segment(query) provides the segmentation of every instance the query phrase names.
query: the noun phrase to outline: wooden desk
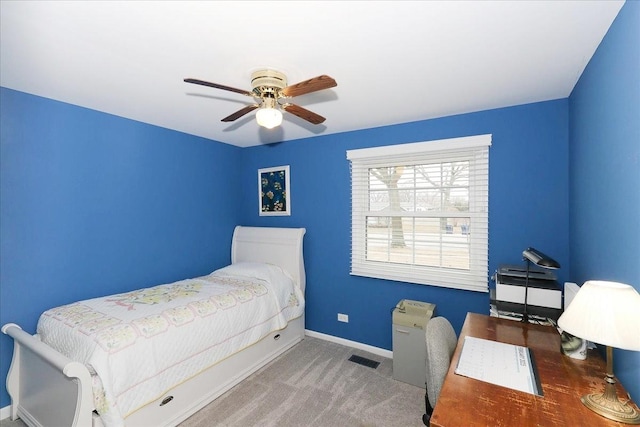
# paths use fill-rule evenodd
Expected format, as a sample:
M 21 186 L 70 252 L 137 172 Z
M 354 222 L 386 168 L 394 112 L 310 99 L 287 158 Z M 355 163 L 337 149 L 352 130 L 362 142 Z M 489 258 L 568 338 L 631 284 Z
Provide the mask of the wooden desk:
M 581 403 L 580 397 L 586 393 L 603 392 L 606 364 L 596 350 L 589 350 L 587 359 L 583 361 L 572 359 L 562 354 L 560 336 L 553 327 L 529 324 L 472 313 L 468 313 L 448 372 L 431 419 L 431 427 L 474 426 L 591 426 L 629 426 L 605 418 L 591 411 Z M 458 375 L 454 371 L 461 353 L 465 335 L 529 347 L 534 355 L 544 396 L 537 396 Z M 627 398 L 627 393 L 618 382 L 618 397 L 622 400 Z

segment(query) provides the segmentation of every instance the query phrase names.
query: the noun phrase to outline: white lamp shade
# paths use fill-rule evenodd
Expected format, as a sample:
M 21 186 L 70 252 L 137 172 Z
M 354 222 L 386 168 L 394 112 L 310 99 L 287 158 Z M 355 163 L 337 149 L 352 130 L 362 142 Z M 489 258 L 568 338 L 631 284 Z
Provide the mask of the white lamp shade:
M 561 329 L 577 337 L 600 344 L 621 349 L 640 351 L 640 294 L 631 286 L 623 283 L 604 281 L 587 281 L 582 286 L 570 304 L 558 320 L 558 324 Z
M 260 108 L 256 114 L 256 119 L 258 124 L 268 129 L 271 129 L 278 126 L 282 123 L 282 112 L 275 108 Z

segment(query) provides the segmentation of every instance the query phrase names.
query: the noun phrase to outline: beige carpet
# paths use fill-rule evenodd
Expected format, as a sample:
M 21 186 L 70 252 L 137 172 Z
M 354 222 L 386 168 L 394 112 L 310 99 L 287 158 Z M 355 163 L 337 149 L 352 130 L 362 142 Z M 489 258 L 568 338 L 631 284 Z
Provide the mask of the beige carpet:
M 392 376 L 392 360 L 365 352 L 307 336 L 302 342 L 186 420 L 178 427 L 208 427 L 227 426 L 249 427 L 254 426 L 303 427 L 344 427 L 402 427 L 423 426 L 421 419 L 424 409 L 424 389 L 394 380 Z M 363 366 L 348 360 L 353 354 L 380 362 L 376 369 Z M 21 420 L 11 421 L 7 419 L 0 422 L 0 427 L 25 427 Z
M 421 419 L 424 409 L 424 389 L 394 380 L 392 376 L 392 360 L 365 352 L 315 338 L 306 337 L 302 342 L 182 423 L 180 427 L 239 426 L 283 427 L 306 426 L 328 427 L 339 426 L 401 426 L 406 427 L 423 426 Z M 353 353 L 382 363 L 375 369 L 366 367 L 348 360 Z

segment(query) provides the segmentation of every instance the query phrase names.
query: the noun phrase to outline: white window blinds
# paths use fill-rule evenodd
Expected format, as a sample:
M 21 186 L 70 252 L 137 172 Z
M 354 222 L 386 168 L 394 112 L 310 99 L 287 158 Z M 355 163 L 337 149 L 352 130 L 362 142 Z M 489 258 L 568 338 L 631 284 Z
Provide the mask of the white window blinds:
M 491 134 L 468 137 L 370 148 L 347 151 L 347 158 L 351 163 L 352 193 L 352 251 L 351 274 L 368 277 L 486 292 L 488 291 L 488 148 L 491 144 Z

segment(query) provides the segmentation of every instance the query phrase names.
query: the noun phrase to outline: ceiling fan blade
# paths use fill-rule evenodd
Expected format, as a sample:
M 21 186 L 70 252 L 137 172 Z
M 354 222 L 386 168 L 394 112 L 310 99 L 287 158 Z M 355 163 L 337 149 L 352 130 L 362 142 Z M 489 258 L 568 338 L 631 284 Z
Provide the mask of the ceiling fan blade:
M 257 104 L 253 104 L 245 107 L 226 117 L 221 120 L 221 121 L 226 122 L 230 122 L 234 121 L 239 118 L 254 110 L 258 108 L 260 106 Z
M 184 82 L 202 85 L 238 93 L 248 96 L 252 96 L 253 98 L 253 93 L 248 91 L 227 86 L 209 82 L 197 79 L 189 78 L 185 78 Z
M 291 104 L 284 104 L 283 107 L 284 110 L 297 116 L 313 124 L 320 124 L 322 123 L 327 119 L 317 114 L 297 105 Z
M 286 97 L 293 97 L 329 88 L 337 86 L 336 80 L 326 75 L 322 75 L 287 87 L 281 89 L 280 94 Z

